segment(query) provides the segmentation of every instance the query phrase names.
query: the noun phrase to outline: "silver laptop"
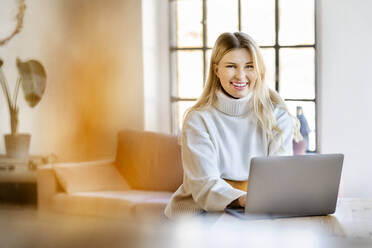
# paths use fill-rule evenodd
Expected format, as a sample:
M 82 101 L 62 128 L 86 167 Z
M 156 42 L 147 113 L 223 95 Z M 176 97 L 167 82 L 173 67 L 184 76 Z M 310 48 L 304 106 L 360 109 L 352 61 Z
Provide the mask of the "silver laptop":
M 335 212 L 343 162 L 344 154 L 316 154 L 312 155 L 281 156 L 263 157 L 256 157 L 251 159 L 250 172 L 248 182 L 246 204 L 245 209 L 241 208 L 227 208 L 225 211 L 242 219 L 258 219 L 292 217 L 326 215 L 331 214 Z

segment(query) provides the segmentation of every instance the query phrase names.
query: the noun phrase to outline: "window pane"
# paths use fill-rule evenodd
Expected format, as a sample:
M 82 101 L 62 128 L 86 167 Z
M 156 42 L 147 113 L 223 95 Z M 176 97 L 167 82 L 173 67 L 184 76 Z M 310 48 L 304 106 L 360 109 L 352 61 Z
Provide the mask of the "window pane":
M 178 0 L 176 9 L 177 21 L 177 47 L 202 47 L 202 0 Z
M 234 32 L 238 31 L 238 0 L 228 0 L 230 1 L 222 0 L 207 0 L 207 41 L 208 47 L 213 47 L 214 44 L 219 35 L 224 32 Z
M 291 0 L 279 0 L 279 21 L 280 25 L 279 30 L 279 41 L 280 45 L 287 45 L 310 44 L 314 44 L 314 0 L 299 1 Z
M 173 121 L 174 125 L 175 124 L 173 128 L 173 133 L 178 134 L 180 134 L 180 132 L 182 129 L 182 125 L 185 111 L 189 108 L 193 106 L 196 102 L 197 101 L 180 101 L 173 103 L 173 114 L 172 116 L 176 118 Z
M 315 99 L 315 81 L 314 50 L 313 48 L 284 48 L 280 50 L 280 86 L 279 88 L 281 96 L 285 98 L 296 99 Z
M 184 98 L 197 98 L 201 94 L 203 85 L 203 62 L 202 51 L 177 51 L 177 67 L 178 89 L 178 96 Z
M 242 31 L 247 33 L 260 45 L 275 45 L 275 0 L 241 0 L 241 21 Z
M 289 110 L 292 115 L 296 116 L 296 107 L 298 106 L 302 107 L 303 113 L 307 121 L 308 125 L 310 129 L 309 138 L 309 145 L 308 150 L 311 151 L 315 151 L 316 149 L 316 132 L 315 127 L 316 123 L 315 116 L 315 103 L 313 102 L 293 101 L 286 101 L 287 107 L 288 105 Z
M 266 68 L 266 82 L 269 87 L 274 90 L 275 90 L 275 50 L 272 48 L 261 48 L 261 51 L 264 59 L 264 63 Z

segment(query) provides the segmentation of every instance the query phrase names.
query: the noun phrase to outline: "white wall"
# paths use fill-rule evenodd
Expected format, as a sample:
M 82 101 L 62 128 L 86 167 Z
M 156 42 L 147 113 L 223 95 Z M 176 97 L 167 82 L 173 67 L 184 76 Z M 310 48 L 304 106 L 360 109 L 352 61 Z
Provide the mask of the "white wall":
M 4 70 L 12 90 L 17 77 L 15 59 L 18 55 L 21 59 L 32 58 L 40 60 L 47 70 L 47 85 L 44 97 L 36 108 L 31 109 L 25 104 L 21 93 L 18 99 L 20 106 L 20 132 L 28 132 L 32 133 L 31 144 L 31 153 L 47 155 L 54 152 L 61 161 L 89 160 L 113 157 L 116 151 L 116 138 L 118 130 L 128 128 L 143 130 L 144 126 L 143 106 L 144 104 L 142 40 L 142 13 L 141 0 L 66 0 L 62 1 L 35 0 L 26 2 L 27 7 L 25 13 L 23 30 L 6 45 L 0 47 L 0 56 L 4 61 Z M 2 135 L 9 132 L 9 115 L 2 91 L 0 97 L 0 154 L 5 152 Z M 7 31 L 12 29 L 14 23 L 1 15 L 0 21 L 1 37 L 5 36 Z M 0 14 L 9 8 L 9 4 L 15 0 L 0 1 Z M 9 17 L 14 18 L 17 9 L 14 9 Z
M 372 7 L 372 1 L 364 0 L 318 0 L 317 27 L 318 63 L 318 97 L 319 101 L 318 108 L 319 117 L 318 130 L 320 139 L 319 148 L 322 153 L 340 152 L 345 154 L 342 187 L 343 196 L 364 197 L 372 197 L 372 72 L 372 17 L 371 13 Z

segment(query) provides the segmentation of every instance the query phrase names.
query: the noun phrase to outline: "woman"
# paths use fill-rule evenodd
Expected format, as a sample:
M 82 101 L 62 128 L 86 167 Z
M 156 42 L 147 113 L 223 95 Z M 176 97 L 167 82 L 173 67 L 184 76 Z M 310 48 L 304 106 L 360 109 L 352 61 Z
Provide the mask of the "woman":
M 175 193 L 165 210 L 165 214 L 169 219 L 185 214 L 196 214 L 208 211 L 222 211 L 228 206 L 244 207 L 245 203 L 246 188 L 251 156 L 292 155 L 292 140 L 294 136 L 299 136 L 298 125 L 294 118 L 289 113 L 284 102 L 276 92 L 268 88 L 265 82 L 265 70 L 262 57 L 258 47 L 249 35 L 241 32 L 234 33 L 224 33 L 219 36 L 212 51 L 208 80 L 201 96 L 195 105 L 189 109 L 185 115 L 181 137 L 182 159 L 184 174 L 183 183 Z

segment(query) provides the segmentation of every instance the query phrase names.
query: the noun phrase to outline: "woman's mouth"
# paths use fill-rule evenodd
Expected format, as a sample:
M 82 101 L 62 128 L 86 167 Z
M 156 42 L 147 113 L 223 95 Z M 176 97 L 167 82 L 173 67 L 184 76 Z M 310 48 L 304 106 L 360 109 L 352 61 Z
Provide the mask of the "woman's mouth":
M 249 85 L 248 82 L 230 82 L 230 83 L 234 88 L 238 90 L 242 90 L 244 89 Z

